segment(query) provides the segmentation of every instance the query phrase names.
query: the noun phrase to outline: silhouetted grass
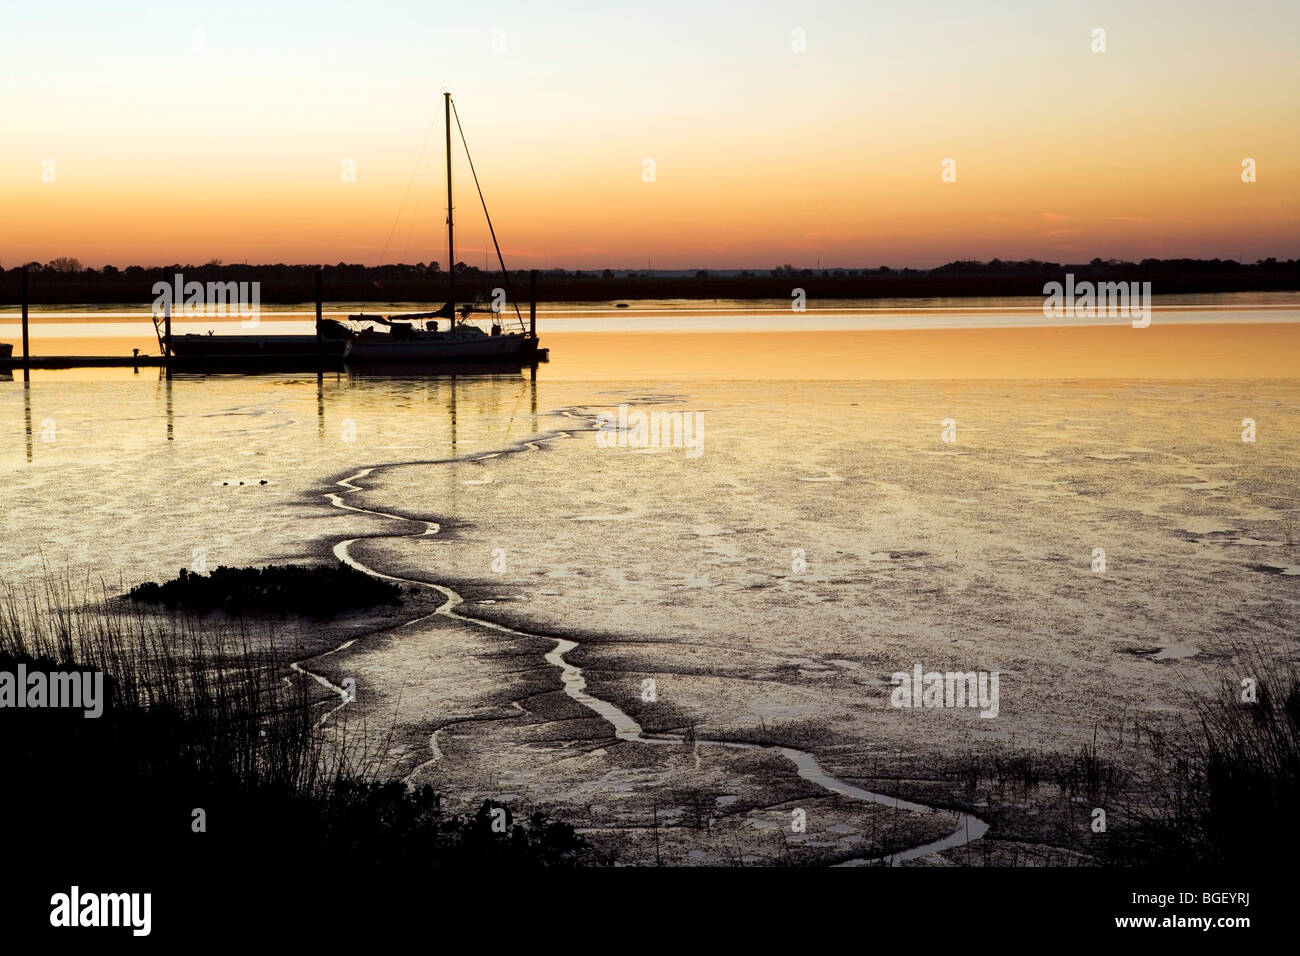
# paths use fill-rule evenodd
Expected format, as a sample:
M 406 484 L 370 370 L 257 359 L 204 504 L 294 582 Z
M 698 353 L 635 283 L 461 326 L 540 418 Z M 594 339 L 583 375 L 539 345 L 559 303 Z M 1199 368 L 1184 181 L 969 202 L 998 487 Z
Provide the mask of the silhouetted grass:
M 133 587 L 128 596 L 135 601 L 162 605 L 171 610 L 183 609 L 205 614 L 218 610 L 233 614 L 248 613 L 291 613 L 319 618 L 330 618 L 345 611 L 401 602 L 401 588 L 393 582 L 383 581 L 340 562 L 334 566 L 274 565 L 262 568 L 233 568 L 219 565 L 208 577 L 181 569 L 178 577 L 162 584 L 150 582 Z
M 272 643 L 256 640 L 243 623 L 207 624 L 191 615 L 155 615 L 121 599 L 88 604 L 66 584 L 47 584 L 41 592 L 0 588 L 0 671 L 15 672 L 19 663 L 44 671 L 101 671 L 104 675 L 103 717 L 88 720 L 81 710 L 0 707 L 0 763 L 7 771 L 0 802 L 11 848 L 36 860 L 74 860 L 81 873 L 90 865 L 147 865 L 149 873 L 243 870 L 273 849 L 294 869 L 347 865 L 355 873 L 418 861 L 421 866 L 550 865 L 578 862 L 587 848 L 571 827 L 536 814 L 515 822 L 508 808 L 485 802 L 474 816 L 448 814 L 434 790 L 374 778 L 381 753 L 367 752 L 337 719 L 322 729 L 322 692 L 307 676 L 291 671 Z M 206 831 L 195 832 L 200 810 Z
M 1130 823 L 1109 835 L 1101 857 L 1106 862 L 1146 865 L 1256 865 L 1266 856 L 1292 860 L 1299 846 L 1294 817 L 1300 802 L 1300 671 L 1294 661 L 1280 661 L 1257 647 L 1236 649 L 1242 675 L 1224 678 L 1215 695 L 1195 700 L 1195 730 L 1190 743 L 1171 745 L 1169 759 L 1127 798 Z M 1242 701 L 1242 676 L 1256 681 L 1256 701 Z
M 1063 793 L 1086 798 L 1093 805 L 1103 805 L 1116 795 L 1123 791 L 1130 777 L 1129 772 L 1102 756 L 1097 741 L 1097 732 L 1095 728 L 1091 744 L 1085 743 L 1058 771 L 1056 777 L 1058 785 Z
M 999 747 L 988 751 L 967 751 L 948 774 L 960 782 L 969 796 L 983 791 L 995 796 L 1030 793 L 1045 785 L 1054 784 L 1061 797 L 1068 798 L 1085 797 L 1095 804 L 1104 801 L 1123 788 L 1128 776 L 1127 772 L 1103 756 L 1094 732 L 1093 742 L 1082 745 L 1076 753 L 1059 753 Z

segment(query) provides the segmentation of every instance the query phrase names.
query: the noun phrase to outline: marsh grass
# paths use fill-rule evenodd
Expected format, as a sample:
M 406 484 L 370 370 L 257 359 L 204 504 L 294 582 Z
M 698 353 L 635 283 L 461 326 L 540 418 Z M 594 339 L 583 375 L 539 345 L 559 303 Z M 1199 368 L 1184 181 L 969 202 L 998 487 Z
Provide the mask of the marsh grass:
M 275 848 L 292 868 L 347 865 L 359 872 L 418 857 L 423 865 L 561 864 L 575 862 L 586 847 L 570 826 L 534 813 L 515 821 L 502 833 L 491 826 L 501 805 L 485 800 L 474 815 L 447 814 L 439 793 L 376 777 L 390 734 L 371 735 L 339 716 L 321 719 L 339 701 L 304 674 L 293 671 L 275 643 L 273 626 L 229 618 L 214 622 L 189 614 L 153 614 L 132 601 L 50 577 L 41 586 L 18 589 L 0 584 L 0 670 L 98 671 L 103 673 L 103 716 L 88 720 L 80 709 L 0 708 L 0 763 L 8 772 L 0 806 L 20 848 L 43 858 L 148 862 L 149 873 L 165 867 L 220 872 L 241 868 Z
M 1210 692 L 1193 695 L 1194 712 L 1186 740 L 1165 739 L 1162 758 L 1144 771 L 1125 795 L 1123 811 L 1129 820 L 1122 833 L 1114 831 L 1098 853 L 1102 862 L 1153 865 L 1257 865 L 1266 855 L 1291 860 L 1300 846 L 1293 817 L 1300 802 L 1300 669 L 1294 660 L 1281 658 L 1256 645 L 1235 647 L 1236 673 L 1222 676 Z M 1256 681 L 1256 700 L 1244 702 L 1242 680 L 1248 677 Z
M 1094 730 L 1093 739 L 1071 754 L 1050 753 L 1038 750 L 1000 748 L 989 751 L 969 751 L 948 775 L 959 783 L 969 797 L 984 791 L 997 796 L 1032 794 L 1044 786 L 1054 786 L 1062 798 L 1085 798 L 1094 802 L 1103 801 L 1124 788 L 1129 772 L 1106 756 Z
M 1091 740 L 1072 752 L 1058 754 L 1026 751 L 970 752 L 950 774 L 964 790 L 968 805 L 980 796 L 994 803 L 1012 794 L 1020 795 L 1039 812 L 1032 821 L 1023 813 L 1004 821 L 1003 839 L 1046 840 L 1082 864 L 1131 866 L 1257 866 L 1266 855 L 1291 858 L 1300 847 L 1292 815 L 1300 802 L 1300 669 L 1294 661 L 1258 644 L 1239 643 L 1230 649 L 1231 670 L 1183 684 L 1189 715 L 1181 724 L 1157 729 L 1126 718 L 1116 734 L 1095 727 Z M 996 857 L 1002 864 L 1035 861 L 1029 849 L 1011 847 Z M 1255 701 L 1243 700 L 1243 677 L 1255 680 Z M 1096 809 L 1106 811 L 1106 829 L 1093 831 Z M 986 861 L 994 840 L 984 840 Z M 1056 796 L 1041 787 L 1054 784 Z
M 213 626 L 188 615 L 154 615 L 100 592 L 77 591 L 69 581 L 47 581 L 40 590 L 0 589 L 0 657 L 56 670 L 90 670 L 104 673 L 105 717 L 63 727 L 78 740 L 101 733 L 102 720 L 113 730 L 131 730 L 140 737 L 129 751 L 130 763 L 138 773 L 191 773 L 196 780 L 304 795 L 315 793 L 340 767 L 341 752 L 326 753 L 324 736 L 314 729 L 315 690 L 304 676 L 291 673 L 276 647 L 272 631 L 256 632 L 246 622 L 229 621 Z M 5 716 L 27 718 L 39 736 L 41 725 L 68 715 L 16 711 Z
M 1131 773 L 1103 755 L 1098 743 L 1098 730 L 1094 728 L 1092 742 L 1083 744 L 1068 760 L 1060 763 L 1056 771 L 1056 781 L 1062 792 L 1072 797 L 1082 797 L 1094 805 L 1103 805 L 1125 790 Z

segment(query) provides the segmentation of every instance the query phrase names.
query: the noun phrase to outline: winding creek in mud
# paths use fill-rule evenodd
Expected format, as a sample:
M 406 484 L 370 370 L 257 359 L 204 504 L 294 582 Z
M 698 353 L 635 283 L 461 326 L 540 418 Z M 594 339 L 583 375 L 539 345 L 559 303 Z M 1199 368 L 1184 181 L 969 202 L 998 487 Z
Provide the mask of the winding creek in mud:
M 684 737 L 674 734 L 647 734 L 633 718 L 611 702 L 588 693 L 584 671 L 564 657 L 579 646 L 576 641 L 527 632 L 458 612 L 464 598 L 446 585 L 392 575 L 366 565 L 352 556 L 349 549 L 360 537 L 339 541 L 333 548 L 334 556 L 351 567 L 382 580 L 429 589 L 441 594 L 445 601 L 433 611 L 398 626 L 404 628 L 437 614 L 498 632 L 522 637 L 554 641 L 555 646 L 543 659 L 559 670 L 565 694 L 609 723 L 617 740 L 649 746 L 683 745 Z M 786 746 L 695 737 L 695 745 L 776 752 L 793 764 L 800 777 L 828 791 L 852 799 L 916 813 L 957 812 L 958 826 L 948 836 L 882 857 L 853 859 L 838 865 L 898 865 L 970 843 L 984 836 L 990 825 L 975 815 L 917 803 L 863 789 L 827 773 L 810 752 Z M 438 535 L 440 524 L 349 504 L 344 497 L 365 489 L 356 483 L 374 473 L 382 465 L 361 470 L 335 482 L 342 492 L 329 492 L 325 497 L 333 506 L 352 512 L 423 527 L 402 537 L 414 538 Z M 306 667 L 306 662 L 344 651 L 355 643 L 355 637 L 326 653 L 292 664 L 292 668 L 339 695 L 343 701 L 324 714 L 322 722 L 350 703 L 348 692 Z M 443 757 L 436 738 L 442 727 L 429 738 L 431 757 L 412 770 L 407 779 Z M 563 431 L 526 441 L 508 451 L 538 450 L 537 443 L 570 436 Z M 469 461 L 482 461 L 508 453 L 501 451 L 465 458 Z M 577 418 L 570 410 L 567 416 Z

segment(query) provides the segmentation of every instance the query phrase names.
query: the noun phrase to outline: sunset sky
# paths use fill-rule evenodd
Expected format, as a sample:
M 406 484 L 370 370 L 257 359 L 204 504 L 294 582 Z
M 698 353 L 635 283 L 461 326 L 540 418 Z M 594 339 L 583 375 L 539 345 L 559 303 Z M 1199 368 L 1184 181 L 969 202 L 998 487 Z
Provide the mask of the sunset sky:
M 926 267 L 957 259 L 1300 256 L 1300 4 L 1280 2 L 1039 3 L 685 2 L 325 2 L 196 4 L 120 1 L 5 4 L 0 56 L 0 265 L 73 255 L 87 265 L 228 262 L 445 261 L 441 90 L 453 92 L 509 265 L 520 267 L 770 268 L 773 264 Z M 482 266 L 487 234 L 463 154 L 457 156 L 458 258 Z M 1258 182 L 1242 183 L 1244 157 L 1256 159 Z M 956 183 L 940 181 L 944 158 L 956 159 Z M 1091 52 L 1096 27 L 1106 30 L 1106 53 Z M 796 29 L 806 31 L 806 53 L 793 50 Z M 655 182 L 642 181 L 646 158 L 655 160 Z M 343 181 L 343 161 L 355 162 L 356 182 Z

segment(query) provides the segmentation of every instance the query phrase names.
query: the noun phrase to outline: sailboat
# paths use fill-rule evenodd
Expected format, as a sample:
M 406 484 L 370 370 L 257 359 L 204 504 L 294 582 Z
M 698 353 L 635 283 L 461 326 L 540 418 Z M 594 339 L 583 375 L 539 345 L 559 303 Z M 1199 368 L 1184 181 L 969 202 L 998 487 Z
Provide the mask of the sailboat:
M 446 158 L 448 273 L 451 287 L 448 301 L 439 309 L 430 312 L 384 316 L 361 314 L 348 316 L 350 323 L 369 325 L 351 336 L 344 350 L 344 361 L 349 365 L 368 362 L 385 363 L 432 363 L 465 360 L 484 361 L 531 362 L 545 359 L 547 350 L 540 349 L 534 319 L 526 328 L 516 302 L 514 308 L 520 331 L 505 331 L 500 311 L 473 304 L 457 306 L 455 292 L 455 256 L 452 196 L 452 119 L 454 108 L 449 92 L 444 92 Z M 466 153 L 508 291 L 509 277 L 466 144 Z M 490 331 L 486 331 L 469 319 L 474 314 L 491 315 Z M 464 136 L 457 113 L 456 124 L 464 144 Z

